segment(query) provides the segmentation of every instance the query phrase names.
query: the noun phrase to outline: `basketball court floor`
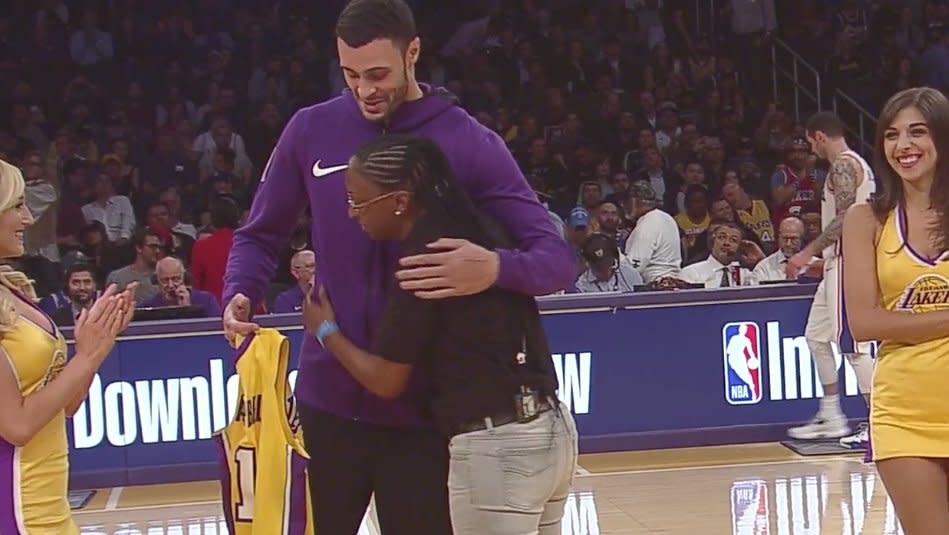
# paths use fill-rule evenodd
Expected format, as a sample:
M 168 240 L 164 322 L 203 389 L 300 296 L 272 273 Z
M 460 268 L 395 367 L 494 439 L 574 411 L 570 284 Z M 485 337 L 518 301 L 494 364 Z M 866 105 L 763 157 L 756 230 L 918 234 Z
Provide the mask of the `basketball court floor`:
M 863 464 L 861 455 L 801 457 L 777 443 L 750 445 L 584 455 L 565 511 L 563 535 L 681 534 L 686 535 L 880 535 L 901 534 L 892 505 L 872 464 Z M 218 485 L 215 481 L 183 484 L 100 489 L 76 516 L 83 535 L 220 535 L 228 532 L 222 520 Z M 367 518 L 359 535 L 378 535 L 377 527 Z

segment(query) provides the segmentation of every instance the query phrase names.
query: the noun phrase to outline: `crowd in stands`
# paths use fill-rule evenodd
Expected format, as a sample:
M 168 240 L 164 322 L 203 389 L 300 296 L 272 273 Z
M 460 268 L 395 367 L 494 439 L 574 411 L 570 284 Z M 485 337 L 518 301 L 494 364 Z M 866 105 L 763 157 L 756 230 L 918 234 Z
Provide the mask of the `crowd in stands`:
M 502 137 L 565 238 L 577 248 L 577 291 L 632 290 L 639 286 L 664 287 L 664 281 L 711 287 L 752 284 L 780 277 L 779 263 L 820 232 L 820 190 L 825 170 L 812 156 L 802 128 L 781 102 L 771 102 L 770 68 L 756 59 L 769 57 L 770 39 L 777 26 L 773 2 L 751 14 L 736 0 L 719 5 L 717 30 L 700 34 L 693 2 L 670 0 L 536 0 L 485 2 L 473 7 L 421 0 L 413 2 L 424 41 L 417 79 L 452 91 L 471 114 Z M 187 2 L 39 0 L 15 3 L 0 18 L 0 69 L 3 79 L 0 157 L 20 166 L 28 183 L 27 202 L 37 222 L 27 232 L 27 255 L 19 263 L 36 281 L 44 306 L 67 322 L 108 282 L 139 282 L 137 300 L 141 306 L 203 304 L 210 316 L 219 313 L 222 276 L 233 230 L 245 221 L 257 180 L 285 123 L 298 108 L 339 94 L 345 89 L 331 31 L 341 0 L 327 0 L 319 13 L 302 1 L 196 0 Z M 280 292 L 295 292 L 320 261 L 309 256 L 309 215 L 302 214 L 279 265 L 264 310 L 276 311 Z M 830 35 L 852 35 L 853 6 L 845 0 L 829 29 Z M 792 41 L 815 28 L 793 17 L 781 30 Z M 820 1 L 794 2 L 804 17 L 828 17 Z M 926 1 L 926 13 L 944 12 L 942 2 Z M 730 266 L 729 277 L 707 270 Z
M 897 91 L 923 84 L 944 91 L 949 90 L 949 3 L 944 0 L 835 0 L 796 0 L 781 21 L 780 36 L 823 74 L 828 87 L 842 90 L 875 115 L 888 97 Z

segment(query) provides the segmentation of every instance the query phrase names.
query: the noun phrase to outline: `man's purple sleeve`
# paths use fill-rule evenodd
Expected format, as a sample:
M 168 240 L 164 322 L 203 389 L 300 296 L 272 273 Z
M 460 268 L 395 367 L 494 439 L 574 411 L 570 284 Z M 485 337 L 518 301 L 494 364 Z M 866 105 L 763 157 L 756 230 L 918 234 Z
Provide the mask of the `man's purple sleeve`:
M 534 296 L 545 295 L 572 287 L 575 281 L 575 259 L 570 247 L 554 226 L 547 212 L 526 180 L 506 145 L 497 134 L 489 130 L 468 163 L 468 189 L 475 205 L 500 222 L 518 245 L 517 250 L 498 250 L 500 265 L 496 286 Z
M 265 288 L 274 274 L 280 253 L 287 243 L 308 200 L 303 173 L 299 166 L 296 149 L 301 140 L 305 138 L 305 127 L 301 112 L 297 112 L 288 123 L 278 141 L 263 172 L 246 224 L 235 231 L 225 273 L 222 303 L 225 307 L 236 293 L 244 293 L 251 301 L 253 310 L 262 301 Z

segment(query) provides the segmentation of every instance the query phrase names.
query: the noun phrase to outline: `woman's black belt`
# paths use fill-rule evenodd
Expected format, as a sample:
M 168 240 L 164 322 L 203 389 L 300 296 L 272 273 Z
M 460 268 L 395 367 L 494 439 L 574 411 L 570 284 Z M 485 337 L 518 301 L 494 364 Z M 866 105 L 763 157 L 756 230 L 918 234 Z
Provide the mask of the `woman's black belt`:
M 451 428 L 451 436 L 466 433 L 478 431 L 518 422 L 519 420 L 516 410 L 512 409 L 489 417 L 479 418 L 456 424 Z M 547 412 L 553 408 L 545 399 L 537 403 L 537 415 Z

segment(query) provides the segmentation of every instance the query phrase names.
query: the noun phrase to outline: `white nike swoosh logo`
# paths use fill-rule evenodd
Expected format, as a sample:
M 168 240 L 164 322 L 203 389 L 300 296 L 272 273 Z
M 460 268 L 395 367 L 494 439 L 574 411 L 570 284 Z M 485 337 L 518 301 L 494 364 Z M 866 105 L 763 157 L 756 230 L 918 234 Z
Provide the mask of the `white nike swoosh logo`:
M 339 165 L 325 168 L 320 167 L 321 163 L 321 160 L 317 160 L 317 162 L 313 165 L 312 172 L 313 176 L 317 178 L 321 178 L 340 171 L 344 170 L 348 168 L 348 164 Z

